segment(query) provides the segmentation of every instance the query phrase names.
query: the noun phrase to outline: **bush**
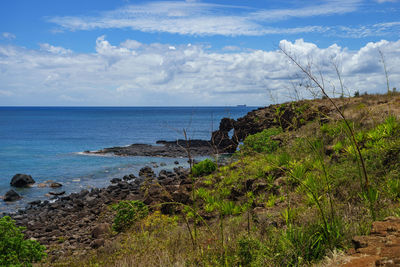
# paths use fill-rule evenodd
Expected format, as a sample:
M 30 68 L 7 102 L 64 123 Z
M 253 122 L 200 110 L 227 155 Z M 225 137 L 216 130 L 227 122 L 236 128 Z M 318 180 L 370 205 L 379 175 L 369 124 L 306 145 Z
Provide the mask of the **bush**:
M 113 230 L 120 232 L 125 230 L 131 226 L 135 222 L 147 216 L 149 212 L 148 207 L 141 201 L 137 200 L 133 201 L 124 200 L 112 206 L 113 210 L 118 211 L 114 219 Z
M 31 266 L 31 263 L 39 261 L 46 256 L 45 249 L 39 242 L 32 240 L 25 240 L 24 235 L 21 231 L 25 229 L 24 227 L 17 227 L 14 220 L 12 220 L 8 215 L 0 219 L 0 266 Z
M 255 135 L 250 135 L 244 140 L 243 145 L 241 149 L 246 152 L 256 152 L 260 153 L 265 152 L 270 153 L 275 151 L 278 147 L 279 146 L 279 142 L 271 139 L 270 137 L 278 134 L 281 133 L 281 129 L 275 128 L 268 128 L 270 129 L 266 129 L 259 133 L 253 134 Z
M 210 159 L 206 159 L 194 165 L 192 169 L 192 174 L 196 177 L 207 175 L 215 171 L 217 167 L 215 163 L 211 160 Z

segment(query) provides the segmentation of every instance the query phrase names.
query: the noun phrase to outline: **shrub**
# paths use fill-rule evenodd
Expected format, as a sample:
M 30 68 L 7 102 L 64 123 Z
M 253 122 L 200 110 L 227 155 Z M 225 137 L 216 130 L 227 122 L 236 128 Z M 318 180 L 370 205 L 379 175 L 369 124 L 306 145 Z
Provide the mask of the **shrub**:
M 270 137 L 279 134 L 281 131 L 281 129 L 275 128 L 268 128 L 270 129 L 266 129 L 259 133 L 253 134 L 255 135 L 250 135 L 244 140 L 243 145 L 241 149 L 246 152 L 256 152 L 260 153 L 265 152 L 270 153 L 275 151 L 278 147 L 279 146 L 279 142 L 271 139 Z
M 120 232 L 125 230 L 131 226 L 135 222 L 147 216 L 149 212 L 148 207 L 141 201 L 137 200 L 133 201 L 124 200 L 112 206 L 113 210 L 118 211 L 114 219 L 113 230 Z
M 39 242 L 32 240 L 25 240 L 24 235 L 21 231 L 25 229 L 24 227 L 17 227 L 14 220 L 12 220 L 8 215 L 0 219 L 0 266 L 31 266 L 31 263 L 39 261 L 46 256 L 45 249 Z
M 258 240 L 253 238 L 247 237 L 243 237 L 237 241 L 238 243 L 238 249 L 237 254 L 239 259 L 240 265 L 241 266 L 250 266 L 252 262 L 256 259 L 258 253 L 261 246 L 261 242 Z
M 217 167 L 215 163 L 211 160 L 210 159 L 206 159 L 194 165 L 192 169 L 192 174 L 196 177 L 207 175 L 215 171 Z

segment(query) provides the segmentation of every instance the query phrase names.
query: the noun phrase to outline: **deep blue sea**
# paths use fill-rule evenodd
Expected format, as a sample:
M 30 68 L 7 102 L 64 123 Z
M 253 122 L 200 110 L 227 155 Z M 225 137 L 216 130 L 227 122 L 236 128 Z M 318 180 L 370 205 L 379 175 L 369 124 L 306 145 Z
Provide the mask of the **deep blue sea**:
M 108 185 L 111 178 L 133 173 L 137 175 L 140 168 L 153 162 L 159 164 L 163 161 L 167 166 L 154 169 L 158 171 L 162 169 L 175 167 L 173 158 L 98 156 L 83 155 L 79 153 L 88 150 L 98 150 L 106 147 L 121 146 L 137 143 L 153 144 L 158 140 L 170 140 L 183 139 L 183 129 L 186 129 L 191 139 L 210 139 L 211 132 L 218 128 L 220 119 L 224 117 L 237 118 L 243 116 L 256 107 L 0 107 L 0 196 L 12 188 L 9 184 L 12 177 L 17 173 L 24 173 L 32 175 L 37 184 L 50 180 L 62 183 L 63 187 L 57 190 L 64 190 L 68 193 L 77 192 L 84 188 L 99 187 L 104 187 Z M 9 212 L 24 207 L 26 203 L 37 199 L 44 200 L 49 198 L 45 194 L 56 189 L 34 187 L 30 188 L 15 189 L 24 199 L 10 204 L 0 201 L 0 212 L 5 211 Z M 183 166 L 187 164 L 185 159 L 177 159 Z

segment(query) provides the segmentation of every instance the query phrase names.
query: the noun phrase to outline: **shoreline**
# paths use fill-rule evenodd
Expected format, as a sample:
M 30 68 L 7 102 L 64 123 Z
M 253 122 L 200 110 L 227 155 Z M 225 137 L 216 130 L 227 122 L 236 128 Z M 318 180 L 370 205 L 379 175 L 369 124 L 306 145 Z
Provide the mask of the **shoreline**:
M 79 247 L 83 252 L 104 245 L 105 239 L 100 239 L 92 232 L 101 224 L 107 223 L 110 228 L 112 223 L 112 213 L 108 206 L 121 200 L 141 200 L 150 206 L 167 201 L 181 201 L 190 199 L 189 191 L 192 181 L 188 178 L 189 171 L 181 166 L 174 168 L 173 171 L 161 170 L 157 177 L 151 167 L 146 166 L 140 169 L 138 178 L 133 174 L 111 179 L 107 187 L 101 188 L 83 189 L 79 192 L 61 196 L 56 196 L 45 201 L 38 200 L 32 201 L 24 208 L 12 213 L 2 213 L 2 216 L 9 216 L 15 220 L 17 225 L 26 227 L 24 233 L 27 238 L 32 238 L 47 246 L 59 244 L 60 237 L 65 238 L 60 250 L 52 251 L 49 255 L 58 256 L 69 253 Z M 160 185 L 165 188 L 167 192 L 159 190 Z M 164 212 L 168 213 L 169 207 L 165 207 Z M 171 196 L 168 200 L 165 193 Z
M 155 145 L 151 144 L 145 144 L 137 143 L 125 146 L 120 146 L 105 148 L 99 150 L 91 151 L 87 151 L 79 152 L 85 155 L 103 155 L 126 156 L 160 157 L 177 158 L 183 158 L 188 157 L 187 146 L 190 150 L 190 154 L 194 157 L 205 156 L 209 156 L 215 153 L 211 141 L 197 139 L 191 140 L 186 141 L 186 140 L 179 139 L 175 141 L 158 140 Z

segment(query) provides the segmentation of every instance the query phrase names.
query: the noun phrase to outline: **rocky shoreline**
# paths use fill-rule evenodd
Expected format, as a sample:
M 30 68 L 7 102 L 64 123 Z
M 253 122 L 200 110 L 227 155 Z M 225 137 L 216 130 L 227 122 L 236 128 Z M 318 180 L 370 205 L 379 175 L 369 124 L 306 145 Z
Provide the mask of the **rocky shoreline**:
M 172 171 L 161 170 L 157 176 L 150 167 L 145 167 L 140 170 L 138 178 L 132 174 L 119 178 L 112 179 L 110 185 L 105 188 L 94 188 L 90 190 L 84 190 L 64 196 L 54 195 L 52 199 L 43 201 L 38 200 L 30 202 L 27 207 L 13 214 L 2 214 L 9 215 L 15 220 L 17 225 L 26 227 L 25 234 L 27 238 L 32 238 L 47 246 L 51 261 L 63 255 L 71 255 L 84 254 L 91 249 L 107 245 L 112 239 L 111 227 L 113 219 L 113 213 L 109 206 L 121 200 L 141 200 L 151 208 L 156 207 L 166 214 L 176 212 L 176 207 L 170 204 L 161 204 L 169 202 L 178 202 L 184 204 L 189 204 L 191 200 L 192 181 L 189 177 L 189 171 L 181 167 L 176 168 Z M 190 157 L 207 156 L 215 154 L 233 153 L 237 149 L 239 142 L 243 141 L 246 136 L 274 126 L 288 127 L 284 122 L 292 120 L 296 106 L 283 106 L 278 121 L 276 117 L 276 105 L 250 112 L 245 116 L 236 120 L 225 118 L 221 120 L 218 130 L 213 132 L 210 140 L 190 140 L 188 144 L 187 140 L 167 141 L 158 141 L 157 145 L 135 144 L 125 147 L 113 147 L 91 152 L 84 151 L 88 154 L 112 154 L 120 156 L 135 156 L 188 157 L 188 148 L 190 148 Z M 309 109 L 302 123 L 313 119 L 320 108 Z
M 213 154 L 214 152 L 212 145 L 210 141 L 202 140 L 187 140 L 168 141 L 160 140 L 155 143 L 158 145 L 140 144 L 133 144 L 128 146 L 120 147 L 116 147 L 106 148 L 96 151 L 85 151 L 84 154 L 99 154 L 97 155 L 111 154 L 119 156 L 140 156 L 163 157 L 171 157 L 175 158 L 186 157 L 188 156 L 188 149 L 190 149 L 191 156 L 195 157 L 202 156 L 208 156 Z
M 17 225 L 26 227 L 25 233 L 26 237 L 34 239 L 47 246 L 49 255 L 55 259 L 62 255 L 84 254 L 89 250 L 103 246 L 112 239 L 111 230 L 113 215 L 110 205 L 121 200 L 141 200 L 151 207 L 161 203 L 174 201 L 182 203 L 190 203 L 190 193 L 192 186 L 192 182 L 188 175 L 188 170 L 178 166 L 172 171 L 161 170 L 157 177 L 151 168 L 147 166 L 140 170 L 138 178 L 132 174 L 119 178 L 112 179 L 110 185 L 105 188 L 94 188 L 89 191 L 85 189 L 77 193 L 72 193 L 66 196 L 56 196 L 50 200 L 30 202 L 27 207 L 13 214 L 2 214 L 11 216 L 15 220 Z M 168 205 L 161 205 L 161 211 L 167 214 L 173 212 L 174 208 Z

